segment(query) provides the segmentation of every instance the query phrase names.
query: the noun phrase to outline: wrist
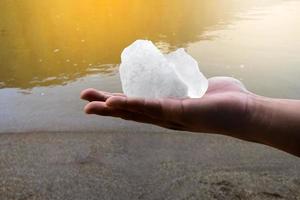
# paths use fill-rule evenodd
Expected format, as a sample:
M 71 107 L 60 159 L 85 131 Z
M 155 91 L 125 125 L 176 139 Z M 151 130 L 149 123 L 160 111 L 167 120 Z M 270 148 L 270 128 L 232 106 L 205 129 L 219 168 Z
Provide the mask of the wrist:
M 272 127 L 272 123 L 274 115 L 274 111 L 275 111 L 274 107 L 276 107 L 274 99 L 253 94 L 249 94 L 248 106 L 249 118 L 249 125 L 248 130 L 249 140 L 254 141 L 260 143 L 266 144 L 268 140 L 268 136 L 271 131 Z
M 252 131 L 258 140 L 257 142 L 271 146 L 293 154 L 299 156 L 300 156 L 300 117 L 300 102 L 296 100 L 280 99 L 273 99 L 264 97 L 257 96 L 255 99 L 255 114 L 253 114 L 253 122 L 257 124 L 256 128 Z

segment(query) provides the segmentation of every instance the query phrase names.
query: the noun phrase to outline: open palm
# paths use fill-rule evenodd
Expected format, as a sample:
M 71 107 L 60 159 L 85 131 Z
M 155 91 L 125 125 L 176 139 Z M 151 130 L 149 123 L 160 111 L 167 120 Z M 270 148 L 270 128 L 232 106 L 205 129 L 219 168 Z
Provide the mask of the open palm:
M 82 91 L 81 98 L 90 102 L 85 107 L 85 112 L 89 114 L 94 114 L 106 116 L 118 117 L 127 120 L 131 120 L 143 123 L 148 123 L 171 129 L 196 132 L 201 132 L 223 134 L 231 135 L 236 133 L 240 133 L 245 124 L 250 120 L 250 114 L 248 107 L 251 102 L 251 93 L 247 91 L 241 82 L 235 79 L 227 77 L 214 77 L 209 80 L 209 87 L 207 92 L 202 98 L 196 99 L 175 99 L 171 98 L 155 99 L 135 98 L 127 97 L 123 94 L 111 93 L 89 89 Z M 243 135 L 232 135 L 246 140 Z

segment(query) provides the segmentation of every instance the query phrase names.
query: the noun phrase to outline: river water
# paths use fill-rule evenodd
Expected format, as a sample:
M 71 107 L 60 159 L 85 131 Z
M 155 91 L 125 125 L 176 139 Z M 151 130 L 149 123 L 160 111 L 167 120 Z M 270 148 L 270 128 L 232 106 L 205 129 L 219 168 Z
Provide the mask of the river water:
M 133 129 L 137 124 L 109 118 L 86 117 L 81 110 L 84 104 L 79 98 L 80 91 L 85 88 L 92 87 L 102 90 L 117 92 L 121 91 L 118 69 L 120 54 L 124 48 L 137 39 L 150 39 L 165 53 L 180 47 L 185 48 L 200 64 L 201 69 L 207 77 L 220 76 L 232 76 L 242 81 L 248 89 L 261 95 L 280 98 L 300 98 L 300 1 L 294 0 L 212 0 L 208 1 L 198 0 L 162 0 L 158 1 L 90 0 L 83 1 L 65 0 L 42 1 L 38 0 L 0 0 L 0 132 L 57 131 L 85 131 Z

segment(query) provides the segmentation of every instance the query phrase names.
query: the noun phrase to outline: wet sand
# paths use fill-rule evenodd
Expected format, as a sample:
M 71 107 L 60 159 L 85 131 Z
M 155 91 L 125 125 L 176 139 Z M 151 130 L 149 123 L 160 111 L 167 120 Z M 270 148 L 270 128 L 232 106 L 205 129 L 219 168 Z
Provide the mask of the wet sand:
M 44 132 L 9 134 L 0 134 L 0 199 L 105 199 L 300 199 L 300 159 L 282 152 L 264 146 L 244 142 L 226 137 L 201 134 L 183 133 L 168 131 L 161 133 L 156 131 L 142 132 L 134 129 L 130 132 L 127 130 L 115 132 L 48 133 Z

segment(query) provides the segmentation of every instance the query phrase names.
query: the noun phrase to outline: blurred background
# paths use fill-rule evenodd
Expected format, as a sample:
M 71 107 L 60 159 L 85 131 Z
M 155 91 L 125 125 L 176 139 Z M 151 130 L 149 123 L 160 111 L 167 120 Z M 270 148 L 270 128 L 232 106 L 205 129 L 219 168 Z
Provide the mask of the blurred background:
M 90 200 L 104 194 L 103 199 L 117 199 L 123 195 L 131 195 L 126 197 L 135 199 L 141 193 L 145 195 L 140 198 L 163 199 L 179 190 L 181 194 L 191 195 L 188 191 L 199 192 L 185 199 L 212 197 L 216 193 L 231 200 L 237 192 L 247 198 L 258 197 L 265 198 L 286 197 L 283 188 L 291 190 L 296 198 L 300 183 L 298 174 L 300 163 L 293 157 L 260 145 L 248 144 L 220 136 L 196 135 L 188 133 L 182 134 L 147 125 L 143 125 L 116 119 L 91 116 L 86 116 L 82 111 L 84 104 L 79 98 L 80 90 L 91 87 L 101 90 L 116 92 L 122 92 L 118 71 L 122 49 L 138 39 L 150 39 L 165 53 L 183 47 L 199 62 L 201 71 L 208 77 L 219 76 L 230 76 L 241 80 L 249 90 L 264 96 L 300 99 L 300 0 L 163 0 L 151 1 L 129 0 L 42 0 L 0 0 L 0 174 L 4 181 L 0 186 L 0 197 L 48 198 L 50 193 L 56 194 L 55 198 L 66 199 L 71 196 L 64 196 L 69 192 L 73 199 L 81 199 L 90 193 Z M 206 176 L 219 172 L 224 174 L 219 176 L 227 180 L 219 185 L 209 185 L 211 180 L 219 180 L 218 176 L 195 183 L 187 177 L 201 177 L 199 171 L 216 167 L 218 172 L 202 174 Z M 258 193 L 259 187 L 255 183 L 275 185 L 270 191 Z M 273 173 L 280 171 L 290 175 L 273 179 L 267 175 Z M 89 166 L 81 171 L 72 171 L 74 166 Z M 229 173 L 218 170 L 225 166 L 234 170 Z M 260 170 L 266 173 L 267 179 L 261 178 Z M 250 190 L 249 194 L 241 189 L 239 185 Z M 106 174 L 99 175 L 100 170 L 107 169 Z M 92 176 L 98 175 L 99 180 L 94 182 Z M 60 187 L 55 189 L 55 176 Z M 154 176 L 163 178 L 154 182 Z M 93 191 L 95 185 L 101 189 Z M 82 191 L 77 194 L 69 191 Z M 172 189 L 174 183 L 180 184 Z M 115 190 L 121 193 L 113 195 Z M 222 193 L 221 186 L 226 188 Z M 166 170 L 160 173 L 158 169 Z M 239 173 L 242 168 L 244 174 Z M 168 170 L 170 174 L 164 174 Z

